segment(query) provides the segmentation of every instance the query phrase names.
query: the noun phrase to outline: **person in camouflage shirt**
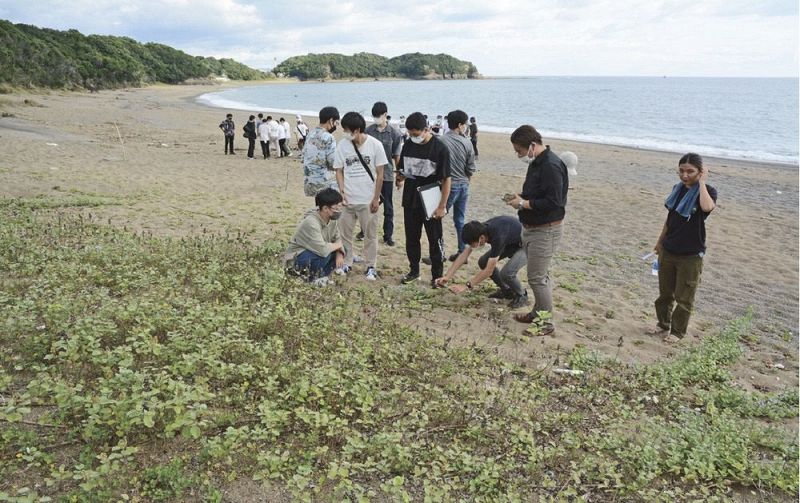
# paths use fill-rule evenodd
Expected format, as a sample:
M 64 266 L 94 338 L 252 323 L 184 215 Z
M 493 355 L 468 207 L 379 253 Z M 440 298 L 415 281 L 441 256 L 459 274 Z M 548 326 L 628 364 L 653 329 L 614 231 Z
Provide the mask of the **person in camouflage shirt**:
M 325 107 L 319 111 L 319 126 L 309 132 L 307 136 L 303 153 L 304 181 L 304 192 L 306 196 L 314 197 L 317 193 L 326 188 L 338 189 L 338 187 L 333 166 L 336 147 L 336 141 L 332 134 L 337 128 L 340 117 L 338 110 L 334 107 Z

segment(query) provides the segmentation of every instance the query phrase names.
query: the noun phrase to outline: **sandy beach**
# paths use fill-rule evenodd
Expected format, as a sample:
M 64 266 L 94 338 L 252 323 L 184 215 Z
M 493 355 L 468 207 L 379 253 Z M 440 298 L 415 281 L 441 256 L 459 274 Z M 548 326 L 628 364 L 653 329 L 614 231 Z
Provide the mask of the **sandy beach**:
M 14 94 L 0 96 L 0 197 L 64 201 L 58 211 L 89 212 L 103 224 L 159 235 L 179 236 L 208 232 L 246 232 L 254 242 L 288 239 L 302 213 L 312 206 L 311 198 L 303 197 L 300 153 L 285 159 L 246 160 L 246 140 L 237 132 L 235 156 L 223 156 L 223 136 L 217 127 L 227 111 L 204 107 L 193 102 L 197 95 L 219 89 L 207 86 L 155 86 L 150 88 L 82 93 Z M 551 272 L 554 280 L 556 338 L 523 338 L 506 305 L 435 291 L 436 305 L 409 324 L 438 337 L 450 337 L 456 343 L 489 345 L 509 360 L 532 366 L 570 351 L 576 344 L 632 364 L 648 364 L 680 350 L 644 333 L 656 323 L 652 304 L 657 294 L 657 280 L 641 257 L 652 249 L 666 215 L 663 200 L 675 182 L 678 154 L 546 139 L 555 152 L 574 151 L 579 157 L 578 175 L 572 178 L 563 239 Z M 745 387 L 771 391 L 798 386 L 798 167 L 734 160 L 706 158 L 711 184 L 719 190 L 718 206 L 708 221 L 708 253 L 686 344 L 723 328 L 726 322 L 753 308 L 756 329 L 744 360 L 733 370 Z M 501 194 L 521 189 L 525 168 L 516 158 L 506 135 L 480 133 L 478 171 L 471 185 L 468 219 L 482 220 L 513 211 L 500 200 Z M 399 289 L 398 278 L 408 269 L 404 249 L 402 211 L 396 211 L 396 248 L 379 247 L 380 288 Z M 455 236 L 450 216 L 444 223 L 448 254 L 455 250 Z M 367 284 L 358 266 L 342 286 Z M 474 260 L 458 276 L 462 282 L 476 270 Z M 249 113 L 233 111 L 239 131 Z M 306 117 L 309 126 L 317 125 L 314 117 Z

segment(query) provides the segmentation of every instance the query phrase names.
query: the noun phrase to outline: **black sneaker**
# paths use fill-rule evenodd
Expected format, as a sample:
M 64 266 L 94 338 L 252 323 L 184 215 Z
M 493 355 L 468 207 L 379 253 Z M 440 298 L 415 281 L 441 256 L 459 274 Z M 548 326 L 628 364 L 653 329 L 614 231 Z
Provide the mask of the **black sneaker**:
M 431 281 L 431 288 L 434 289 L 444 288 L 445 287 L 441 287 L 435 283 L 437 278 L 433 278 Z
M 388 239 L 384 239 L 383 243 L 387 246 L 391 247 L 395 246 L 395 241 L 390 238 Z
M 409 272 L 401 278 L 401 284 L 406 284 L 411 283 L 419 279 L 420 277 L 420 273 L 418 272 Z
M 359 241 L 363 241 L 365 236 L 363 230 L 356 235 L 356 240 Z
M 526 305 L 529 303 L 528 299 L 527 292 L 523 295 L 515 296 L 514 299 L 507 305 L 511 309 L 517 309 Z
M 496 291 L 488 295 L 488 298 L 492 299 L 509 300 L 514 299 L 516 294 L 511 290 L 497 289 Z

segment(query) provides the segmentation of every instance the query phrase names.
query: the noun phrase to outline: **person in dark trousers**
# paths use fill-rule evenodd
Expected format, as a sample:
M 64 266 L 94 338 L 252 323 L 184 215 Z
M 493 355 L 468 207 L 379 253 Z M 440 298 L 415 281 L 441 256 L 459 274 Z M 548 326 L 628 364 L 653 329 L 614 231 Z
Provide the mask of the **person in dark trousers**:
M 250 115 L 248 121 L 243 128 L 244 133 L 244 137 L 248 139 L 248 151 L 247 155 L 248 159 L 253 159 L 254 155 L 255 143 L 257 135 L 255 120 L 255 115 Z
M 419 265 L 421 258 L 421 246 L 420 242 L 423 226 L 427 236 L 431 261 L 431 287 L 438 288 L 435 281 L 443 275 L 444 246 L 443 242 L 442 219 L 446 212 L 446 205 L 449 195 L 451 182 L 448 149 L 430 132 L 423 114 L 416 112 L 406 118 L 406 126 L 409 136 L 403 145 L 398 166 L 396 185 L 398 189 L 403 186 L 402 204 L 404 211 L 406 250 L 410 268 L 408 273 L 400 280 L 404 284 L 417 280 L 420 276 Z M 437 183 L 441 186 L 441 199 L 429 220 L 417 188 Z
M 267 119 L 262 117 L 258 123 L 257 121 L 257 131 L 262 151 L 263 158 L 266 159 L 270 157 L 269 144 L 269 127 Z M 259 114 L 260 116 L 263 114 Z
M 229 153 L 233 155 L 234 151 L 235 123 L 234 123 L 232 114 L 226 114 L 226 120 L 219 124 L 219 128 L 223 131 L 225 143 L 225 156 Z
M 697 153 L 687 153 L 678 162 L 678 173 L 680 180 L 673 188 L 665 203 L 668 215 L 654 249 L 658 255 L 659 296 L 654 303 L 658 321 L 653 335 L 664 335 L 664 342 L 675 343 L 685 336 L 693 307 L 695 294 L 700 281 L 706 247 L 706 236 L 705 221 L 716 206 L 717 192 L 714 187 L 707 185 L 708 171 L 703 168 L 703 160 Z
M 469 132 L 470 140 L 472 144 L 474 152 L 476 159 L 478 156 L 478 149 L 477 145 L 478 141 L 478 128 L 476 122 L 476 117 L 470 117 Z
M 528 303 L 527 293 L 522 286 L 517 276 L 519 270 L 526 265 L 527 260 L 525 251 L 521 244 L 522 226 L 516 217 L 504 215 L 489 219 L 485 222 L 471 221 L 464 225 L 462 232 L 464 240 L 468 245 L 450 267 L 444 277 L 437 279 L 438 286 L 444 286 L 453 279 L 459 268 L 466 263 L 472 251 L 490 244 L 490 248 L 478 260 L 479 271 L 464 285 L 451 285 L 450 290 L 456 294 L 460 294 L 475 287 L 489 277 L 499 288 L 488 298 L 499 299 L 510 299 L 509 308 L 514 309 L 520 308 Z M 501 270 L 498 266 L 499 260 L 510 259 Z
M 523 227 L 522 236 L 522 246 L 526 249 L 528 282 L 534 294 L 535 304 L 532 310 L 528 313 L 514 315 L 514 319 L 521 323 L 534 324 L 535 335 L 553 335 L 555 330 L 552 320 L 553 303 L 552 298 L 552 281 L 549 275 L 549 266 L 561 239 L 569 184 L 567 168 L 560 158 L 542 143 L 542 136 L 532 125 L 522 125 L 513 132 L 510 139 L 514 150 L 520 160 L 526 164 L 527 172 L 521 193 L 511 195 L 506 203 L 518 210 L 518 217 Z
M 376 102 L 372 108 L 373 124 L 367 127 L 365 132 L 379 140 L 382 144 L 389 164 L 384 171 L 384 178 L 381 192 L 383 197 L 383 242 L 388 246 L 394 246 L 393 234 L 394 230 L 394 207 L 393 203 L 394 167 L 398 164 L 403 144 L 403 137 L 398 129 L 389 123 L 388 110 L 387 105 L 383 102 Z

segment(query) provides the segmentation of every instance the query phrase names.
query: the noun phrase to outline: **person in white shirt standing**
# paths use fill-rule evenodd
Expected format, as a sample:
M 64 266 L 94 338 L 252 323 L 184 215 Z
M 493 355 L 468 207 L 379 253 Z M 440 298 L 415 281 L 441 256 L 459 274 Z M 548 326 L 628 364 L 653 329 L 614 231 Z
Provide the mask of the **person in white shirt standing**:
M 305 140 L 309 130 L 308 126 L 304 122 L 300 114 L 296 114 L 296 125 L 295 132 L 297 139 L 298 150 L 302 151 L 304 146 Z
M 270 157 L 269 144 L 268 136 L 269 134 L 269 127 L 268 122 L 266 118 L 262 118 L 257 127 L 258 136 L 260 140 L 260 144 L 262 149 L 263 158 L 266 159 Z
M 281 153 L 281 157 L 286 156 L 291 156 L 292 154 L 288 147 L 287 143 L 291 136 L 291 127 L 288 121 L 281 117 L 279 123 L 281 129 L 279 132 L 279 146 Z
M 340 228 L 345 249 L 345 263 L 338 273 L 347 273 L 353 265 L 353 235 L 356 219 L 364 231 L 364 254 L 367 267 L 366 278 L 370 280 L 377 280 L 377 224 L 384 174 L 388 162 L 383 145 L 380 141 L 365 133 L 366 125 L 365 119 L 358 112 L 347 112 L 340 122 L 346 136 L 337 145 L 334 161 L 337 182 L 344 199 L 344 208 L 340 223 Z
M 282 129 L 278 122 L 271 117 L 273 116 L 268 116 L 267 119 L 268 127 L 268 131 L 269 149 L 274 152 L 275 152 L 277 157 L 283 157 L 279 148 L 279 141 L 280 133 Z

